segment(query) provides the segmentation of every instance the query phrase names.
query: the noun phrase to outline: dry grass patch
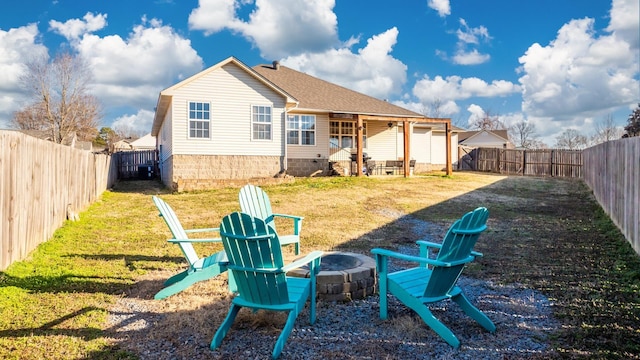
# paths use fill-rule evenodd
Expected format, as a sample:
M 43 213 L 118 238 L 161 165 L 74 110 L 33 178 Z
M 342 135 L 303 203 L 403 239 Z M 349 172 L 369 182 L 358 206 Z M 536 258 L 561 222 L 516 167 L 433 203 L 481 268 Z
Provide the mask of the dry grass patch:
M 486 256 L 467 268 L 465 275 L 507 286 L 517 283 L 517 288 L 533 290 L 531 301 L 513 302 L 513 311 L 533 313 L 540 293 L 552 300 L 555 313 L 563 327 L 551 335 L 555 350 L 546 357 L 638 358 L 640 337 L 636 324 L 640 323 L 640 261 L 619 232 L 604 215 L 586 187 L 580 181 L 499 176 L 487 174 L 456 173 L 451 178 L 439 175 L 404 178 L 394 177 L 297 179 L 294 183 L 263 187 L 272 200 L 274 212 L 305 216 L 302 231 L 302 252 L 340 250 L 369 254 L 370 248 L 415 249 L 414 240 L 425 237 L 438 240 L 451 222 L 479 205 L 490 209 L 489 229 L 477 245 Z M 150 198 L 157 193 L 173 207 L 185 228 L 216 227 L 224 215 L 239 210 L 236 187 L 181 194 L 168 193 L 155 182 L 122 182 L 82 214 L 79 222 L 65 224 L 52 239 L 38 248 L 26 261 L 16 263 L 0 275 L 0 358 L 113 359 L 144 357 L 148 349 L 179 349 L 175 356 L 184 358 L 211 355 L 207 345 L 228 310 L 231 297 L 226 290 L 226 275 L 195 285 L 181 293 L 161 301 L 151 300 L 166 278 L 184 268 L 184 259 L 178 247 L 165 241 L 171 236 Z M 407 311 L 383 325 L 413 340 L 365 341 L 352 343 L 353 355 L 329 350 L 321 355 L 325 358 L 349 359 L 366 358 L 364 354 L 394 360 L 400 347 L 409 344 L 431 334 L 416 316 Z M 252 332 L 269 335 L 259 340 L 273 344 L 284 321 L 276 314 L 243 312 L 234 324 L 237 331 L 238 342 L 252 342 Z M 363 320 L 376 322 L 376 309 L 366 309 Z M 197 247 L 206 254 L 222 248 L 220 244 Z M 291 224 L 284 220 L 278 223 L 279 232 L 290 232 Z M 319 312 L 335 307 L 331 304 L 319 302 Z M 294 255 L 286 248 L 288 259 Z

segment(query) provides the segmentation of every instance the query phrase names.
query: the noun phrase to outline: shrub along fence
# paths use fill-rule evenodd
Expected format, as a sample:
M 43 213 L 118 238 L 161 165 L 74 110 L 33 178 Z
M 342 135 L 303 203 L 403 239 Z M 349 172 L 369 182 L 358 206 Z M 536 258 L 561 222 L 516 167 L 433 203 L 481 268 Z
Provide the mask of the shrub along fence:
M 49 239 L 67 218 L 68 211 L 78 213 L 99 197 L 107 188 L 112 186 L 116 180 L 116 169 L 112 165 L 111 156 L 103 154 L 96 154 L 43 140 L 15 131 L 0 130 L 0 271 L 5 269 L 13 262 L 24 258 L 41 243 Z
M 586 183 L 592 190 L 595 197 L 605 211 L 631 244 L 636 252 L 640 255 L 640 137 L 635 137 L 611 141 L 588 148 L 584 150 L 584 156 L 585 170 L 583 178 Z
M 463 165 L 465 169 L 480 171 L 494 172 L 503 174 L 514 175 L 547 176 L 572 177 L 578 178 L 582 177 L 583 165 L 582 151 L 578 150 L 550 149 L 530 150 L 487 148 L 478 148 L 470 151 L 460 159 L 459 164 Z

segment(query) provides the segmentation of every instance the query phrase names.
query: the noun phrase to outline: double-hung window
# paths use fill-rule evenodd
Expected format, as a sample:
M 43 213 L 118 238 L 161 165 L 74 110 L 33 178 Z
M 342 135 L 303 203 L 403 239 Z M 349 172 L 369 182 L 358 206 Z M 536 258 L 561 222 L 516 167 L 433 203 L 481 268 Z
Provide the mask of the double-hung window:
M 207 139 L 210 138 L 210 103 L 206 102 L 189 102 L 188 106 L 189 108 L 188 112 L 189 126 L 189 138 L 203 138 Z
M 314 115 L 288 115 L 287 120 L 287 144 L 292 145 L 304 145 L 311 146 L 315 145 L 315 121 L 316 119 Z
M 252 140 L 272 140 L 272 108 L 269 106 L 252 106 Z

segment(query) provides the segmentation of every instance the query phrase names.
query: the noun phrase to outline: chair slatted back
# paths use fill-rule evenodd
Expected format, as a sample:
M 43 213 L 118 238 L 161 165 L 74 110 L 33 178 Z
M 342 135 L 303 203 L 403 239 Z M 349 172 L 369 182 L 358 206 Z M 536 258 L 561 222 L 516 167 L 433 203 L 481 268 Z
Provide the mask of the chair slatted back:
M 480 207 L 466 214 L 460 219 L 453 223 L 445 235 L 441 248 L 438 253 L 436 260 L 447 262 L 451 262 L 464 259 L 470 256 L 477 241 L 480 235 L 486 228 L 486 224 L 488 217 L 488 211 L 485 207 Z M 454 287 L 465 266 L 465 264 L 448 267 L 434 266 L 432 274 L 425 290 L 425 296 L 430 297 L 444 296 Z
M 273 219 L 273 213 L 269 197 L 259 186 L 248 184 L 241 188 L 239 195 L 239 201 L 242 212 L 263 220 L 275 230 L 275 222 Z
M 223 245 L 229 261 L 228 270 L 232 271 L 237 287 L 239 296 L 247 301 L 260 304 L 271 305 L 287 304 L 289 299 L 286 281 L 286 274 L 281 269 L 284 264 L 279 239 L 274 229 L 268 225 L 263 220 L 245 213 L 235 212 L 223 217 L 220 229 Z
M 153 196 L 153 201 L 159 211 L 159 216 L 162 217 L 172 233 L 174 239 L 188 239 L 187 234 L 177 217 L 173 209 L 164 201 L 157 196 Z M 185 242 L 180 242 L 178 244 L 189 264 L 191 268 L 199 259 L 197 254 L 191 243 Z

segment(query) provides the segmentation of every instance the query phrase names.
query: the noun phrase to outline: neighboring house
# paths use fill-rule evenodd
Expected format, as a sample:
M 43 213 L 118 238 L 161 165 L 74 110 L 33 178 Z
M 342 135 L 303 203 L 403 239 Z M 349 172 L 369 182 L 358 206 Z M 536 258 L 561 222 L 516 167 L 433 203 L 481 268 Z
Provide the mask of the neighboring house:
M 61 144 L 75 148 L 81 150 L 93 151 L 93 145 L 91 141 L 82 141 L 78 140 L 76 132 L 72 131 L 67 134 L 62 140 Z M 42 139 L 42 140 L 53 141 L 53 137 L 51 135 L 49 131 L 35 130 L 19 130 L 19 131 L 28 135 Z
M 270 178 L 283 173 L 295 176 L 329 175 L 333 163 L 350 163 L 350 153 L 367 153 L 372 159 L 381 162 L 409 157 L 416 160 L 416 171 L 446 168 L 446 137 L 445 124 L 450 127 L 450 119 L 433 119 L 392 104 L 342 87 L 280 65 L 276 62 L 272 65 L 261 65 L 251 68 L 231 57 L 160 92 L 151 132 L 157 138 L 161 179 L 167 185 L 179 191 L 233 179 Z M 457 159 L 457 138 L 450 142 L 451 158 Z M 405 138 L 412 146 L 404 147 Z
M 118 141 L 117 141 L 110 146 L 110 151 L 111 153 L 123 151 L 131 151 L 133 150 L 133 146 L 131 144 L 131 139 L 123 139 Z
M 474 148 L 482 147 L 512 149 L 516 147 L 508 140 L 507 130 L 480 130 L 478 131 L 472 131 L 460 132 L 458 135 L 458 145 Z
M 156 148 L 156 137 L 151 135 L 150 133 L 149 133 L 138 139 L 131 142 L 130 144 L 133 150 L 139 151 L 146 150 L 155 150 Z

